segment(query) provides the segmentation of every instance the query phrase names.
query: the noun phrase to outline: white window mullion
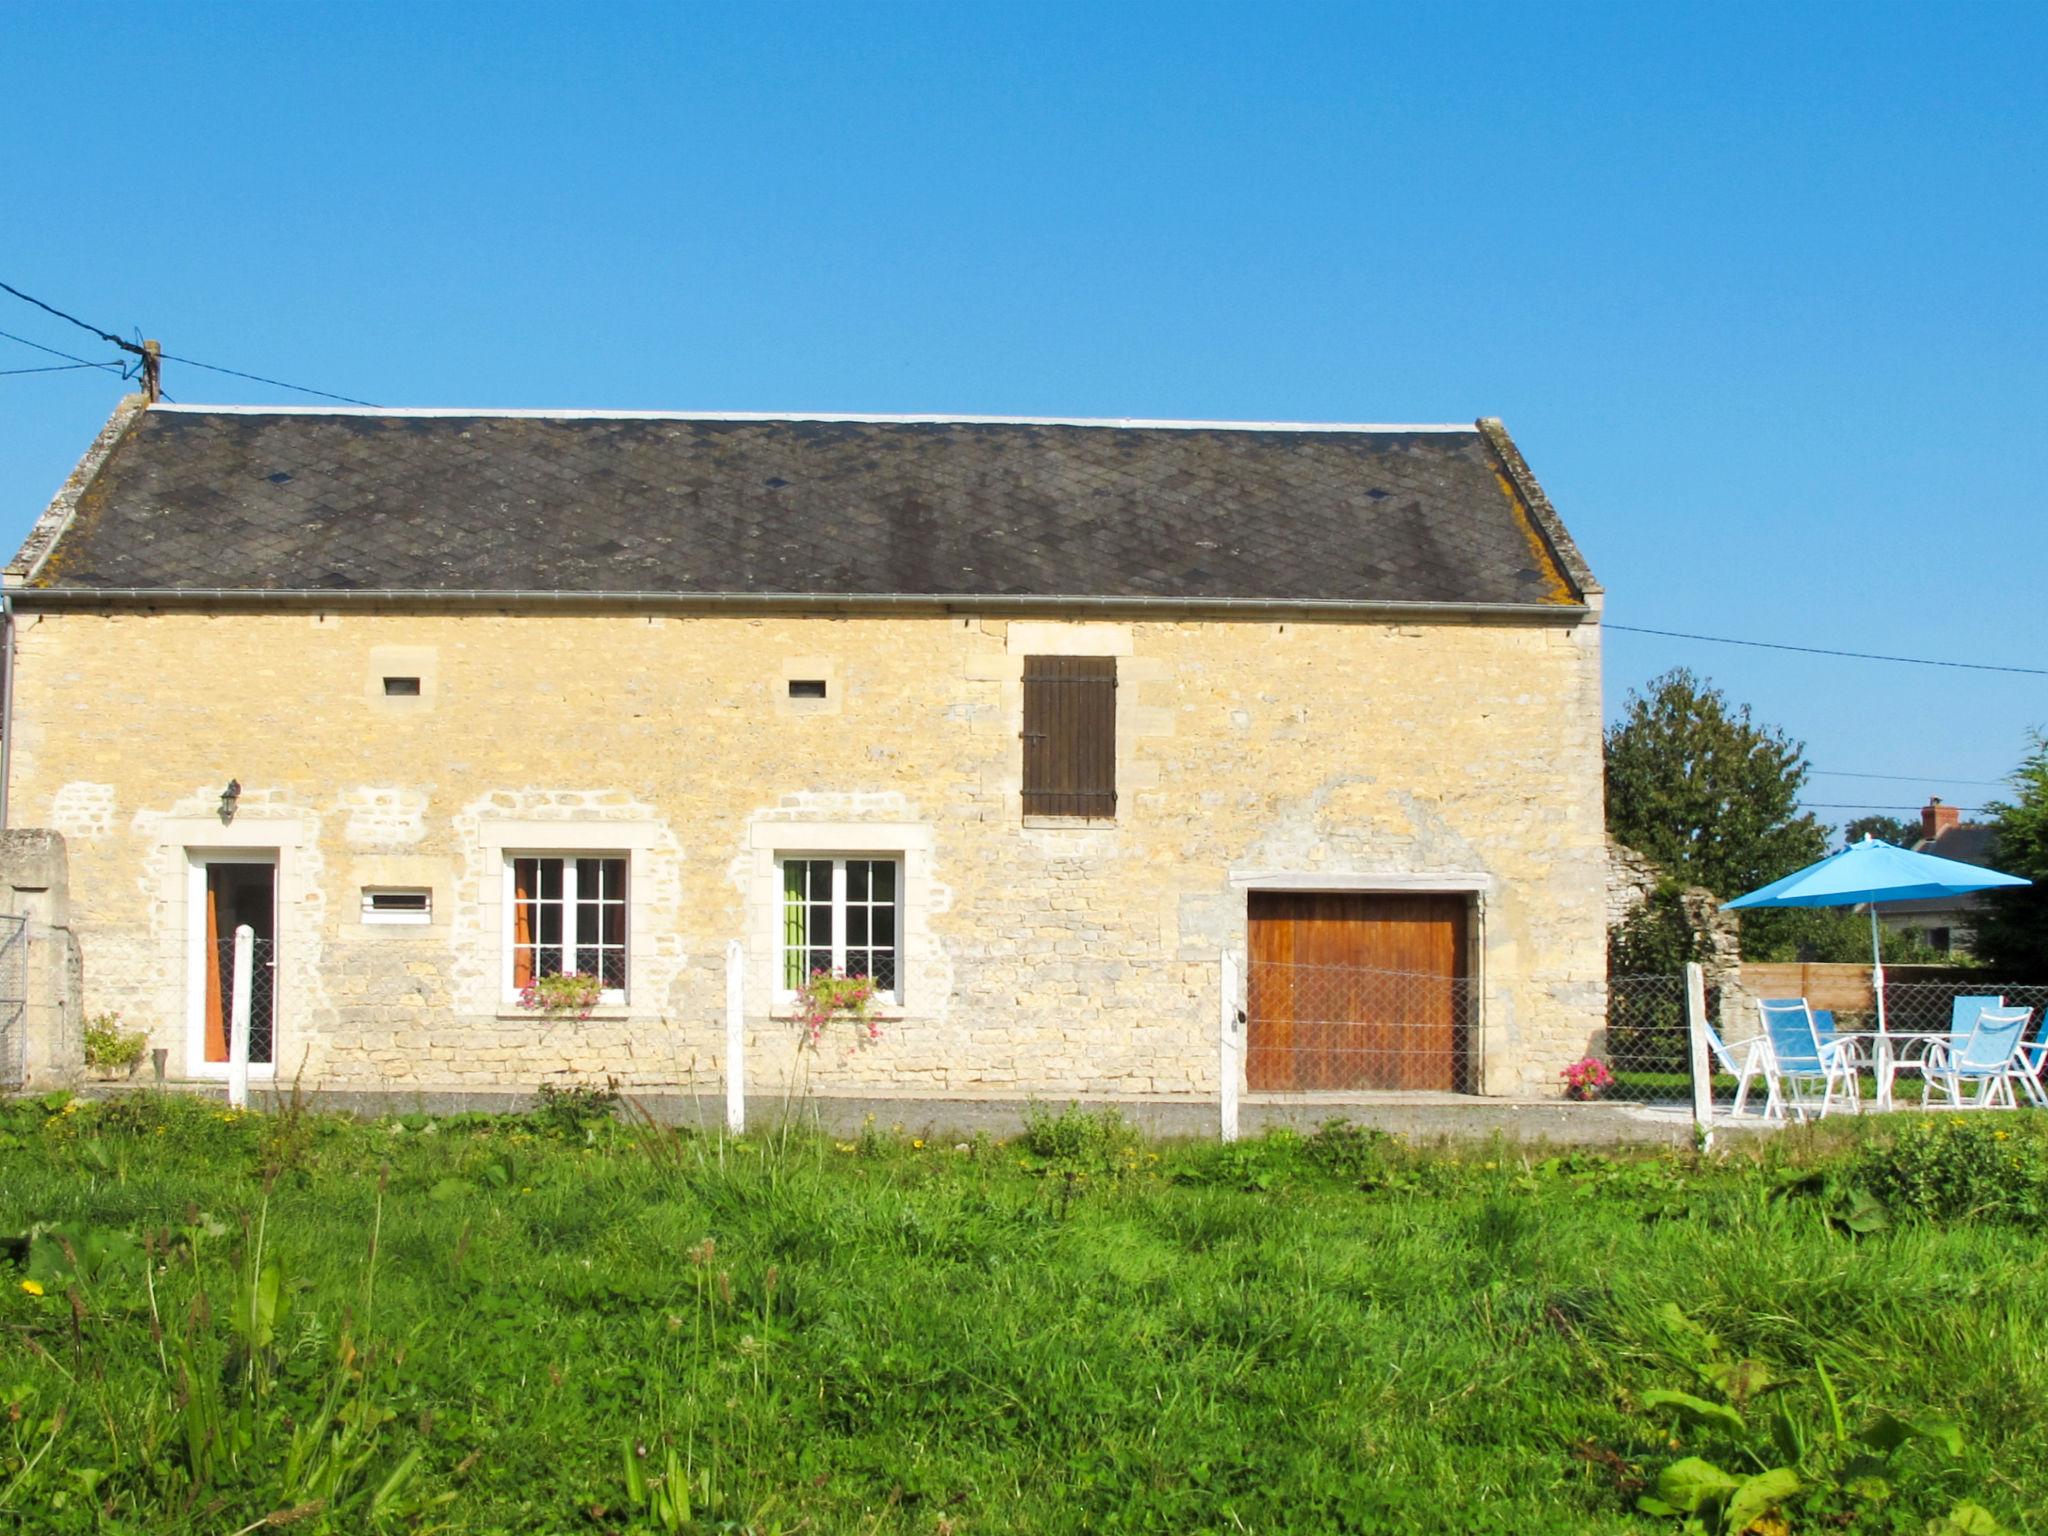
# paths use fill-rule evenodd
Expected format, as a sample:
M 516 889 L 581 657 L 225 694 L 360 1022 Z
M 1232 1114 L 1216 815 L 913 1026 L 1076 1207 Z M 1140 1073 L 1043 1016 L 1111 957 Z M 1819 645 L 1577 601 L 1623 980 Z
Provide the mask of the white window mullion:
M 577 907 L 577 879 L 578 859 L 572 855 L 566 855 L 561 859 L 562 871 L 561 894 L 562 966 L 564 973 L 583 972 L 578 936 Z
M 845 858 L 835 858 L 832 863 L 833 947 L 832 967 L 835 974 L 844 976 L 846 971 L 846 901 L 847 883 Z

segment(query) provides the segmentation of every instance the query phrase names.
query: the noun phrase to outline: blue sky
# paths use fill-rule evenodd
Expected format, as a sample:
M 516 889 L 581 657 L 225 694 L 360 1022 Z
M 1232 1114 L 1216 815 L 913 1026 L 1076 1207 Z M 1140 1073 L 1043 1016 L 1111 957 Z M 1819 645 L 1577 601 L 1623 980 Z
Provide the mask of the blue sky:
M 1504 416 L 1606 584 L 1615 623 L 2043 668 L 2041 487 L 2048 482 L 2048 321 L 2043 318 L 2048 7 L 894 4 L 738 6 L 13 6 L 0 30 L 0 277 L 108 329 L 161 337 L 167 351 L 387 404 L 950 412 L 1388 421 Z M 2048 679 L 1829 660 L 1611 633 L 1608 705 L 1666 666 L 1689 663 L 1809 744 L 1812 802 L 1982 803 L 2048 717 Z M 0 538 L 18 539 L 119 395 L 110 374 L 0 376 Z M 289 393 L 167 364 L 166 387 L 180 401 L 303 400 Z M 0 294 L 0 329 L 91 358 L 105 346 Z M 0 339 L 0 369 L 58 361 Z

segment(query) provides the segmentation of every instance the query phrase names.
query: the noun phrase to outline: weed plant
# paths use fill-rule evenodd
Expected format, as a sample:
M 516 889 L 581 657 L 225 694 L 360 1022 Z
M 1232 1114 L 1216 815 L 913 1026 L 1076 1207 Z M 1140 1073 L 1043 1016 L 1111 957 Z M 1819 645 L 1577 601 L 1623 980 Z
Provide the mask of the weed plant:
M 1985 1195 L 2038 1177 L 2042 1129 L 2024 1114 L 1797 1133 L 1727 1156 L 1421 1150 L 1347 1127 L 1219 1145 L 1147 1143 L 1109 1114 L 1041 1110 L 1017 1143 L 930 1141 L 879 1130 L 843 1143 L 788 1127 L 746 1138 L 674 1132 L 615 1102 L 591 1113 L 353 1120 L 290 1109 L 296 1120 L 141 1093 L 88 1105 L 51 1097 L 0 1106 L 0 1532 L 208 1533 L 1147 1532 L 2048 1531 L 2048 1264 L 2027 1209 Z M 2035 1174 L 1987 1162 L 2019 1140 Z

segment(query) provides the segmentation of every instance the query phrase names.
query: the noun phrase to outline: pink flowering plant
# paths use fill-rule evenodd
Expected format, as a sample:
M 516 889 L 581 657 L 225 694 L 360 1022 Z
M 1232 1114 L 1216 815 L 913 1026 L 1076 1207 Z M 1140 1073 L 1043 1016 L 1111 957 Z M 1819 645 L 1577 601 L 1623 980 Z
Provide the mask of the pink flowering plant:
M 817 1050 L 828 1025 L 841 1018 L 854 1024 L 856 1043 L 867 1047 L 882 1038 L 879 1026 L 869 1013 L 877 991 L 873 978 L 862 976 L 845 976 L 817 968 L 795 992 L 795 1010 L 803 1035 L 802 1044 Z
M 1566 1098 L 1578 1101 L 1590 1101 L 1600 1096 L 1613 1083 L 1613 1076 L 1606 1064 L 1596 1057 L 1589 1056 L 1564 1067 L 1560 1074 L 1566 1082 Z
M 519 994 L 519 1005 L 524 1009 L 541 1014 L 551 1020 L 568 1018 L 587 1019 L 601 997 L 602 981 L 598 975 L 567 971 L 557 974 L 539 976 L 528 982 Z

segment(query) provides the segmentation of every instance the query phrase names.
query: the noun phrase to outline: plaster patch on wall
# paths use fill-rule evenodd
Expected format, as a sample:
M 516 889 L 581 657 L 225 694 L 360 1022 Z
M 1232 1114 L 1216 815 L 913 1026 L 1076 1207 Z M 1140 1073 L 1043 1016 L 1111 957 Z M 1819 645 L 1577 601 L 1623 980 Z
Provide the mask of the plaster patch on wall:
M 423 791 L 365 786 L 350 790 L 341 800 L 338 809 L 348 817 L 344 836 L 353 847 L 384 848 L 417 844 L 425 835 L 425 814 L 429 798 Z
M 955 958 L 930 921 L 953 910 L 954 888 L 935 877 L 938 866 L 933 828 L 919 816 L 909 798 L 898 792 L 805 791 L 783 796 L 775 806 L 758 808 L 745 820 L 741 847 L 727 866 L 727 877 L 738 892 L 745 918 L 744 940 L 748 961 L 746 1010 L 759 1027 L 783 1010 L 777 998 L 782 895 L 777 860 L 783 856 L 893 854 L 901 859 L 899 943 L 903 1004 L 887 1010 L 891 1023 L 878 1047 L 863 1052 L 863 1073 L 901 1069 L 943 1074 L 948 1063 L 942 1030 L 955 1004 Z M 783 1070 L 771 1062 L 766 1071 Z
M 307 1045 L 321 1041 L 332 1017 L 331 980 L 324 963 L 327 927 L 326 865 L 319 813 L 295 803 L 284 788 L 243 789 L 230 822 L 220 821 L 220 789 L 211 786 L 192 790 L 166 807 L 138 809 L 129 826 L 147 851 L 136 867 L 136 881 L 148 918 L 148 951 L 155 956 L 145 1007 L 168 1027 L 174 1058 L 182 1057 L 188 1010 L 187 985 L 191 919 L 185 896 L 193 851 L 227 857 L 240 850 L 277 856 L 276 1069 L 280 1079 L 297 1071 L 303 1061 L 315 1081 L 322 1066 L 318 1049 L 306 1058 Z
M 653 807 L 620 790 L 531 789 L 494 791 L 465 805 L 453 818 L 459 863 L 451 895 L 450 925 L 453 956 L 449 969 L 449 988 L 458 1012 L 492 1015 L 502 1008 L 503 933 L 501 929 L 503 866 L 486 834 L 493 822 L 523 822 L 561 828 L 562 850 L 610 848 L 603 828 L 615 823 L 623 834 L 618 845 L 632 857 L 628 877 L 630 1010 L 635 1017 L 680 1011 L 689 958 L 682 941 L 685 850 L 671 828 Z
M 799 791 L 781 797 L 776 806 L 756 811 L 750 820 L 799 822 L 821 820 L 923 821 L 922 816 L 904 793 L 897 791 Z
M 85 781 L 74 781 L 61 786 L 52 798 L 47 824 L 69 838 L 87 838 L 103 836 L 113 831 L 116 800 L 114 785 Z

